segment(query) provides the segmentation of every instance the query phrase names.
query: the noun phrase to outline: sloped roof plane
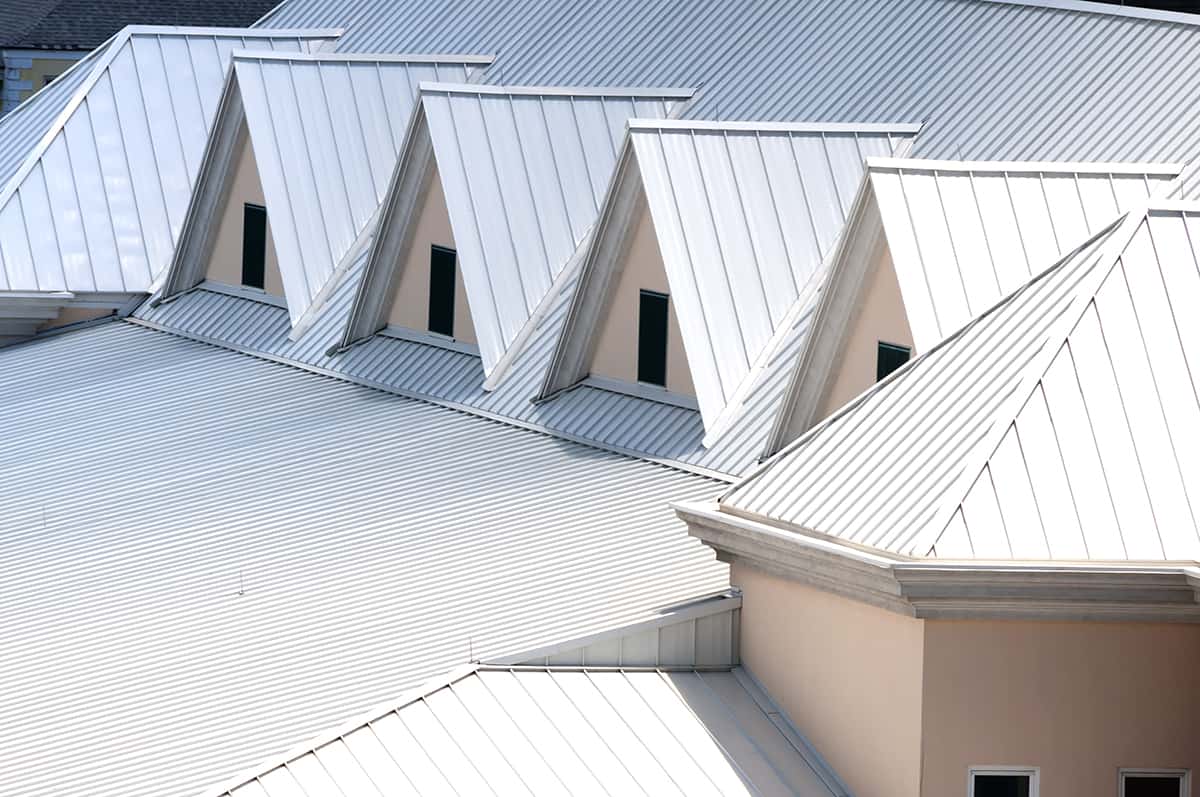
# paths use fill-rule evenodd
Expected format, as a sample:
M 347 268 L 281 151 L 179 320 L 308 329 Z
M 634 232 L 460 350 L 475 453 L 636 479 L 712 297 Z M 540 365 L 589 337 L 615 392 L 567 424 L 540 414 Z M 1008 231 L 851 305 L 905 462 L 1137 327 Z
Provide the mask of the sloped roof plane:
M 294 325 L 327 290 L 332 276 L 373 217 L 384 195 L 416 101 L 416 87 L 424 80 L 466 80 L 473 69 L 492 62 L 489 56 L 321 56 L 311 57 L 236 57 L 234 64 L 248 128 L 260 172 L 289 309 Z
M 710 433 L 797 301 L 809 292 L 837 238 L 861 180 L 866 156 L 889 154 L 910 141 L 920 125 L 825 125 L 634 120 L 630 124 L 622 161 L 586 259 L 571 313 L 542 393 L 548 396 L 585 376 L 595 338 L 632 221 L 644 201 L 651 216 L 678 317 L 701 412 Z
M 1192 307 L 1200 298 L 1200 204 L 1159 203 L 1114 223 L 989 312 L 872 389 L 792 445 L 722 498 L 723 508 L 902 556 L 948 559 L 1184 562 L 1200 560 L 1200 463 L 1192 443 L 1200 430 L 1200 408 L 1194 374 L 1200 373 L 1200 332 Z
M 380 784 L 394 784 L 418 794 L 666 794 L 711 795 L 790 794 L 802 797 L 843 797 L 846 789 L 752 677 L 740 667 L 707 670 L 646 668 L 604 669 L 467 665 L 423 686 L 386 711 L 348 725 L 229 788 L 207 793 L 206 797 L 280 797 L 297 794 L 374 794 Z
M 1181 168 L 1178 164 L 1015 162 L 964 162 L 893 158 L 869 159 L 858 208 L 835 255 L 812 335 L 806 342 L 769 437 L 767 455 L 814 424 L 829 384 L 836 376 L 836 365 L 881 245 L 889 252 L 917 353 L 927 351 L 1127 210 L 1169 190 Z
M 393 204 L 384 217 L 344 342 L 350 343 L 377 330 L 383 324 L 384 310 L 394 287 L 404 229 L 412 220 L 415 198 L 403 203 L 400 194 L 420 194 L 434 162 L 441 178 L 485 373 L 489 375 L 510 351 L 595 220 L 617 158 L 626 119 L 636 116 L 667 117 L 692 96 L 691 89 L 561 88 L 430 84 L 422 86 L 421 108 L 406 152 L 393 178 Z
M 105 49 L 35 148 L 28 152 L 0 195 L 0 284 L 6 290 L 142 293 L 168 264 L 181 227 L 210 126 L 216 112 L 228 57 L 234 49 L 308 50 L 323 47 L 338 31 L 310 31 L 128 27 Z

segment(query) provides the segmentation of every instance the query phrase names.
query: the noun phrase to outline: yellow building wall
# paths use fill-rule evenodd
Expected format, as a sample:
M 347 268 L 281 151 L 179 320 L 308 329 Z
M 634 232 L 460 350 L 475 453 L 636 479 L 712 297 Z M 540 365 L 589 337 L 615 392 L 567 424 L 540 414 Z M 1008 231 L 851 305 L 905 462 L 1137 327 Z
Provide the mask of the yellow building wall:
M 637 383 L 637 354 L 639 291 L 648 290 L 670 295 L 669 287 L 651 216 L 644 206 L 636 222 L 629 249 L 605 316 L 602 320 L 589 373 L 629 383 Z M 695 394 L 673 300 L 668 302 L 667 390 L 691 396 Z
M 742 589 L 740 658 L 857 797 L 917 797 L 921 792 L 921 695 L 924 646 L 922 622 L 773 575 L 740 563 L 731 565 L 731 583 Z
M 925 625 L 923 725 L 924 729 L 923 794 L 927 797 L 963 797 L 970 766 L 1009 765 L 1040 767 L 1040 795 L 1117 795 L 1119 768 L 1183 768 L 1200 777 L 1200 627 L 1184 624 L 982 621 L 929 621 Z
M 244 205 L 248 203 L 262 206 L 266 205 L 252 146 L 248 136 L 244 135 L 237 158 L 233 180 L 228 197 L 219 219 L 213 247 L 205 275 L 206 279 L 232 285 L 242 285 L 242 234 Z M 264 293 L 283 298 L 284 292 L 271 231 L 269 207 L 267 217 L 267 238 L 264 283 Z
M 400 277 L 392 300 L 387 323 L 419 331 L 428 331 L 429 288 L 431 247 L 436 246 L 452 249 L 456 247 L 440 176 L 435 168 L 419 211 L 410 246 L 400 271 Z M 454 323 L 454 339 L 472 344 L 477 342 L 460 266 L 456 268 Z
M 913 338 L 890 254 L 885 247 L 868 275 L 860 306 L 851 324 L 838 361 L 834 366 L 834 376 L 824 398 L 816 421 L 822 420 L 876 383 L 878 343 L 883 342 L 907 346 L 913 350 Z M 918 356 L 914 349 L 912 357 Z

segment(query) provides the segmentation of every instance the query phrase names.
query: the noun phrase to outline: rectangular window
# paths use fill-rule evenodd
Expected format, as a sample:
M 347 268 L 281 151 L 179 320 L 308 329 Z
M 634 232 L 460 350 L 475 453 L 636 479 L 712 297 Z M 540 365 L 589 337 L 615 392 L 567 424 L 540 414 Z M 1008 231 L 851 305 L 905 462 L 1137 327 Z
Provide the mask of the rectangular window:
M 1120 797 L 1187 797 L 1187 770 L 1121 769 L 1120 774 Z
M 974 767 L 969 770 L 969 780 L 968 797 L 1038 797 L 1038 772 L 1037 768 L 1019 767 Z
M 265 207 L 247 203 L 244 207 L 243 218 L 242 279 L 242 285 L 261 289 L 265 286 L 266 220 L 266 211 Z
M 454 333 L 454 320 L 456 269 L 456 254 L 454 250 L 432 245 L 430 264 L 430 281 L 428 315 L 428 327 L 429 331 L 452 337 Z
M 642 289 L 639 300 L 637 367 L 637 381 L 666 387 L 668 318 L 669 295 Z
M 907 363 L 911 356 L 911 348 L 903 345 L 887 343 L 880 341 L 878 345 L 877 362 L 877 381 L 880 381 Z

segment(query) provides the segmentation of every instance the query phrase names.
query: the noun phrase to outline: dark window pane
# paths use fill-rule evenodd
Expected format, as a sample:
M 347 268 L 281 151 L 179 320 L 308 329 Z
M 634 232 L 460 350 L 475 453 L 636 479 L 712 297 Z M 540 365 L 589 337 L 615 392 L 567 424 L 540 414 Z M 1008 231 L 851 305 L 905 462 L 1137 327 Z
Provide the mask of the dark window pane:
M 454 318 L 456 267 L 456 254 L 454 250 L 433 246 L 431 250 L 430 282 L 428 316 L 428 327 L 429 331 L 453 337 L 454 332 Z
M 637 377 L 638 381 L 662 386 L 666 385 L 667 333 L 668 325 L 668 295 L 644 290 L 640 292 L 638 326 Z
M 1181 789 L 1181 778 L 1177 776 L 1153 775 L 1125 775 L 1125 797 L 1180 797 Z
M 907 363 L 911 355 L 911 348 L 901 345 L 879 342 L 877 358 L 877 381 L 883 379 Z
M 243 219 L 242 276 L 242 285 L 263 289 L 265 282 L 266 215 L 266 208 L 257 205 L 245 204 Z
M 1026 775 L 974 775 L 974 797 L 1030 797 L 1030 777 Z

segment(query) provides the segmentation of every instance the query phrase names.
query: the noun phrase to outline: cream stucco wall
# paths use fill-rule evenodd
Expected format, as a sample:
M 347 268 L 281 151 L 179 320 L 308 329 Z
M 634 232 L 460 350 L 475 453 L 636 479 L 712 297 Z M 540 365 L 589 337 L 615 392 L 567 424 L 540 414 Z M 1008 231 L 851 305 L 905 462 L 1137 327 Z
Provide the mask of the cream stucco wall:
M 438 246 L 452 249 L 456 248 L 441 180 L 435 168 L 420 210 L 409 250 L 400 272 L 400 277 L 388 316 L 388 323 L 420 331 L 428 331 L 430 260 L 431 246 Z M 456 267 L 454 326 L 454 339 L 473 344 L 477 343 L 461 269 Z
M 736 562 L 731 569 L 731 582 L 743 590 L 741 618 L 741 659 L 858 797 L 916 797 L 920 792 L 921 698 L 923 643 L 922 622 L 781 578 Z
M 966 793 L 967 768 L 973 765 L 1026 765 L 1039 767 L 1042 797 L 1062 795 L 1117 795 L 1117 770 L 1122 767 L 1187 768 L 1200 777 L 1200 627 L 1183 624 L 1148 624 L 929 620 L 925 627 L 923 794 L 927 797 L 960 797 Z
M 639 292 L 644 289 L 669 294 L 669 288 L 650 213 L 643 207 L 635 227 L 606 315 L 601 324 L 590 367 L 590 373 L 634 384 L 637 380 L 637 355 Z M 695 396 L 673 299 L 668 304 L 667 390 L 690 396 Z
M 218 224 L 213 249 L 205 275 L 208 279 L 232 285 L 241 285 L 243 208 L 246 203 L 265 206 L 266 204 L 251 143 L 244 130 L 232 184 Z M 268 207 L 267 238 L 264 283 L 264 291 L 272 296 L 285 297 L 271 231 L 270 212 Z
M 16 51 L 10 50 L 5 53 L 12 62 L 23 64 L 14 70 L 16 75 L 5 80 L 7 98 L 15 102 L 22 102 L 47 85 L 47 78 L 56 78 L 69 69 L 88 52 L 70 53 L 70 57 L 39 57 L 32 51 Z
M 822 402 L 817 421 L 826 417 L 875 383 L 877 370 L 877 346 L 880 341 L 913 347 L 912 336 L 890 254 L 884 246 L 868 276 L 862 299 L 855 318 L 851 321 L 850 330 L 835 368 L 834 377 Z

